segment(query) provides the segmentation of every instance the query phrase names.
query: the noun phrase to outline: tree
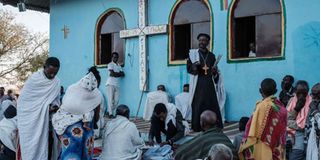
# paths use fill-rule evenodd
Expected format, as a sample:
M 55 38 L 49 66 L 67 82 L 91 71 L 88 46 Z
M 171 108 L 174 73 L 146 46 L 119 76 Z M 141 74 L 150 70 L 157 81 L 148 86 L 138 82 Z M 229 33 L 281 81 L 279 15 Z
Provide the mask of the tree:
M 48 56 L 48 44 L 49 40 L 47 35 L 38 33 L 31 33 L 24 25 L 16 23 L 14 20 L 14 16 L 11 12 L 5 11 L 0 9 L 0 66 L 1 64 L 0 73 L 0 78 L 1 82 L 5 82 L 10 84 L 14 84 L 20 86 L 26 79 L 31 73 L 36 71 L 43 66 L 44 61 Z

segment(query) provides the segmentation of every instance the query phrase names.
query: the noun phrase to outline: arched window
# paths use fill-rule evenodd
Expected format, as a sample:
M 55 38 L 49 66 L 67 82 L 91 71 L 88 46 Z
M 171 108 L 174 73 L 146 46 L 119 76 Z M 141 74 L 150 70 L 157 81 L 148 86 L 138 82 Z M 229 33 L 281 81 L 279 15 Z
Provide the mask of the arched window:
M 192 48 L 198 48 L 197 34 L 202 33 L 206 33 L 211 35 L 211 30 L 212 22 L 211 17 L 210 6 L 206 0 L 181 0 L 176 3 L 171 13 L 170 22 L 169 57 L 169 64 L 181 64 L 185 63 L 185 60 L 188 56 L 189 50 Z
M 119 34 L 120 30 L 124 30 L 125 26 L 124 25 L 124 19 L 121 14 L 114 10 L 112 10 L 107 12 L 101 16 L 100 17 L 97 23 L 96 34 L 95 57 L 95 61 L 96 65 L 100 66 L 104 66 L 110 62 L 112 57 L 112 52 L 118 52 L 119 54 L 119 61 L 118 59 L 119 64 L 123 64 L 124 62 L 124 52 L 125 54 L 124 47 L 124 40 L 120 38 Z
M 273 58 L 282 57 L 283 53 L 284 29 L 284 20 L 282 10 L 282 0 L 235 0 L 231 5 L 230 9 L 229 26 L 229 45 L 229 60 L 236 60 L 243 59 L 247 60 L 259 58 Z

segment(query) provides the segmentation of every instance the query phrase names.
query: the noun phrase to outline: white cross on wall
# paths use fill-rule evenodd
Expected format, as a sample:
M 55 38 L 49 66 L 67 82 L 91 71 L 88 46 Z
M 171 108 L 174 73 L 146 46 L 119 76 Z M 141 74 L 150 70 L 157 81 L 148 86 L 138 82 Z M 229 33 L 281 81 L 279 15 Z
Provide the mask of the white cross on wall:
M 148 86 L 148 80 L 147 69 L 148 71 L 147 64 L 147 45 L 146 41 L 147 35 L 162 34 L 167 32 L 167 25 L 162 25 L 148 26 L 146 25 L 147 21 L 147 15 L 146 6 L 148 2 L 147 0 L 139 0 L 138 16 L 139 18 L 139 27 L 135 29 L 128 30 L 124 30 L 120 31 L 120 38 L 127 38 L 139 36 L 139 86 L 140 90 L 145 91 L 147 90 Z

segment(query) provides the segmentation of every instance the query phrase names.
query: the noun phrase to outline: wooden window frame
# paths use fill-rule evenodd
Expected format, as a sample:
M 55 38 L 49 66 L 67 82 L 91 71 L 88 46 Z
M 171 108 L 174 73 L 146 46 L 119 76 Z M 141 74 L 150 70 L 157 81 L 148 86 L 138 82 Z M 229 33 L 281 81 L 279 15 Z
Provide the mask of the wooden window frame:
M 123 12 L 118 8 L 110 8 L 100 15 L 96 22 L 95 32 L 94 37 L 94 65 L 99 68 L 106 68 L 107 66 L 107 64 L 99 64 L 100 60 L 100 40 L 101 26 L 102 28 L 103 23 L 109 15 L 110 15 L 115 12 L 118 14 L 119 14 L 123 21 L 123 27 L 125 31 L 126 27 L 126 21 Z M 124 41 L 123 48 L 124 56 L 125 58 L 125 48 L 126 42 Z
M 257 61 L 266 61 L 281 60 L 285 60 L 285 56 L 286 36 L 286 12 L 285 7 L 284 0 L 279 0 L 281 12 L 281 42 L 282 40 L 281 48 L 281 52 L 279 56 L 255 57 L 257 58 L 233 58 L 232 55 L 233 51 L 232 51 L 234 44 L 234 40 L 233 33 L 234 35 L 233 27 L 233 23 L 232 21 L 234 13 L 235 7 L 239 0 L 235 0 L 231 2 L 231 3 L 228 10 L 228 14 L 227 19 L 228 17 L 227 26 L 227 52 L 227 62 L 230 63 L 252 62 Z
M 169 44 L 168 51 L 168 58 L 167 56 L 168 62 L 168 66 L 186 65 L 186 60 L 173 60 L 174 54 L 174 20 L 177 10 L 180 6 L 182 4 L 188 0 L 177 0 L 171 10 L 169 18 L 169 29 L 168 46 Z M 213 14 L 210 2 L 206 0 L 201 0 L 206 6 L 208 8 L 210 16 L 209 21 L 210 19 L 210 34 L 211 40 L 209 46 L 209 50 L 212 51 L 213 49 L 214 38 L 213 33 L 214 28 L 213 23 L 214 19 L 213 18 Z

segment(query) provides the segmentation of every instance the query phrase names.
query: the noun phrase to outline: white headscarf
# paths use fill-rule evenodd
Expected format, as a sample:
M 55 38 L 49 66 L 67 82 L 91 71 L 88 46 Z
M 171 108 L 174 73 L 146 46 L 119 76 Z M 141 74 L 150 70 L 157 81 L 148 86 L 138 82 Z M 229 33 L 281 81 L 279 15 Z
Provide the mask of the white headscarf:
M 72 114 L 74 114 L 78 115 L 87 113 L 91 111 L 97 107 L 101 102 L 101 94 L 97 87 L 98 83 L 95 77 L 91 71 L 89 74 L 88 74 L 79 81 L 76 83 L 72 85 L 67 89 L 63 99 L 61 109 L 62 109 Z

